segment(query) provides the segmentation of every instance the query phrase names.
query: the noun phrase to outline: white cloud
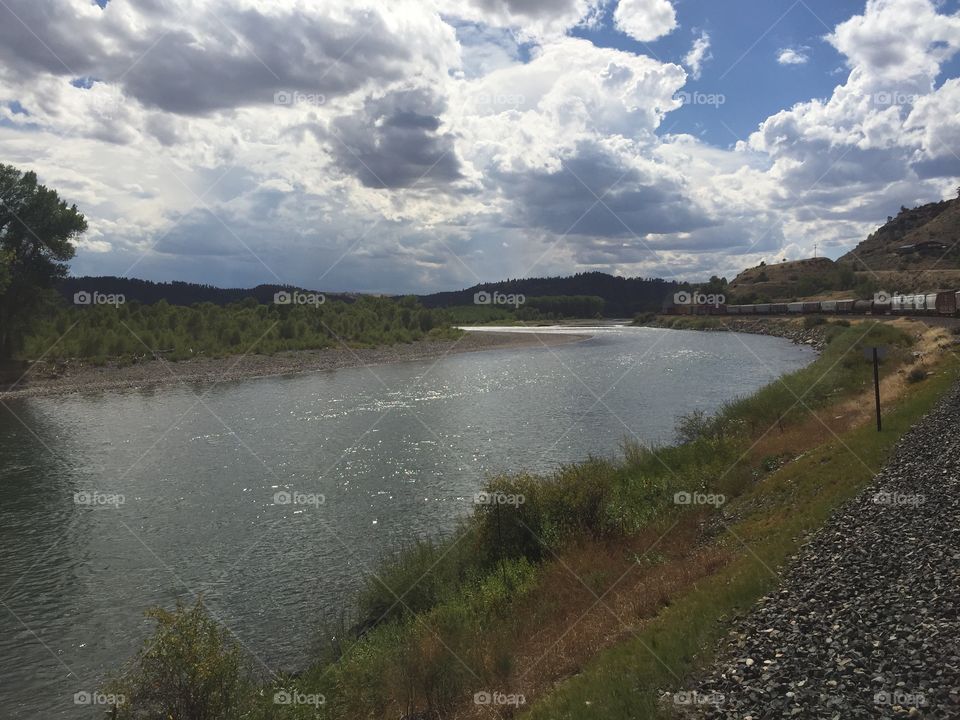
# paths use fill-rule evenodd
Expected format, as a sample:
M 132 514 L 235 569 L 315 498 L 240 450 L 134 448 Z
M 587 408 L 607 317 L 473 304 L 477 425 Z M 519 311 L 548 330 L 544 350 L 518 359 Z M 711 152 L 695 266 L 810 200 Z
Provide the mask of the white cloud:
M 620 0 L 614 13 L 614 21 L 617 28 L 634 39 L 641 42 L 651 42 L 672 32 L 677 26 L 677 22 L 675 10 L 670 0 Z
M 800 65 L 807 64 L 810 59 L 808 52 L 809 48 L 805 46 L 795 48 L 785 48 L 778 51 L 777 62 L 782 65 Z
M 894 207 L 951 194 L 960 173 L 960 79 L 937 83 L 942 64 L 960 48 L 960 19 L 927 0 L 875 0 L 827 38 L 846 57 L 847 77 L 827 99 L 803 102 L 763 120 L 757 132 L 733 151 L 707 145 L 688 135 L 661 135 L 689 76 L 679 65 L 595 45 L 564 32 L 593 18 L 601 3 L 584 0 L 491 0 L 378 3 L 228 0 L 110 3 L 105 10 L 76 1 L 53 13 L 53 0 L 7 0 L 50 49 L 11 30 L 0 6 L 0 154 L 6 162 L 32 169 L 86 213 L 91 224 L 73 267 L 76 273 L 134 275 L 241 285 L 281 281 L 333 290 L 419 291 L 466 286 L 478 280 L 599 269 L 630 274 L 681 276 L 723 274 L 785 252 L 796 258 L 815 241 L 834 249 L 858 241 Z M 670 3 L 629 0 L 616 7 L 615 22 L 636 38 L 657 38 L 677 26 Z M 701 32 L 683 62 L 697 78 L 710 57 L 710 36 Z M 289 105 L 274 106 L 273 94 L 280 90 L 297 93 Z M 85 75 L 100 79 L 85 89 L 69 82 Z
M 710 53 L 711 41 L 709 34 L 704 31 L 695 39 L 691 49 L 685 57 L 684 62 L 690 72 L 693 79 L 698 80 L 701 78 L 703 66 L 708 60 L 713 59 Z

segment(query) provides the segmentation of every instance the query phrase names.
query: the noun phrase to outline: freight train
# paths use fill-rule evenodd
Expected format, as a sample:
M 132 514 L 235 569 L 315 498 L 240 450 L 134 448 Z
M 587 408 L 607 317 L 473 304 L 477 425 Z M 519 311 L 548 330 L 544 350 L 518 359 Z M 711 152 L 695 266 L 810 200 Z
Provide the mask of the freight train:
M 806 301 L 744 305 L 716 304 L 678 304 L 667 308 L 667 314 L 690 315 L 807 315 L 811 314 L 864 315 L 902 315 L 960 317 L 960 290 L 937 293 L 887 296 L 879 293 L 873 300 L 859 300 L 849 299 L 825 301 Z

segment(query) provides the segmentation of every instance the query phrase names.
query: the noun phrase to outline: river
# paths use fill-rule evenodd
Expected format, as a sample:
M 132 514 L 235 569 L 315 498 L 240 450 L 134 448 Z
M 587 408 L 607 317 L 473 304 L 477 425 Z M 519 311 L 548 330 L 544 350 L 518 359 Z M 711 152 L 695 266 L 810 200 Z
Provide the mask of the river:
M 523 470 L 541 472 L 594 455 L 614 455 L 625 437 L 652 444 L 672 441 L 676 417 L 695 409 L 712 410 L 812 361 L 813 351 L 773 337 L 623 327 L 551 331 L 594 334 L 591 340 L 552 347 L 495 350 L 416 362 L 223 384 L 4 401 L 0 416 L 0 715 L 13 718 L 96 717 L 98 711 L 74 704 L 74 692 L 90 691 L 134 653 L 153 625 L 142 614 L 150 606 L 171 607 L 203 591 L 212 613 L 233 630 L 261 668 L 296 669 L 308 655 L 319 624 L 344 604 L 378 558 L 416 536 L 446 532 L 471 508 L 473 492 L 492 474 Z

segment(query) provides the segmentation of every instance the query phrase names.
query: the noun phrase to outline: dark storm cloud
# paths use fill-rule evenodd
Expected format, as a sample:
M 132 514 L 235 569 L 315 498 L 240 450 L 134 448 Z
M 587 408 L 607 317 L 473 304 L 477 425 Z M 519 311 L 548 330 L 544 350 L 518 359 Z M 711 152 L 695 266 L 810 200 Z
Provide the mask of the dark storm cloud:
M 488 12 L 499 13 L 509 13 L 530 18 L 542 18 L 566 14 L 577 6 L 576 0 L 471 0 L 472 5 Z
M 365 186 L 375 188 L 444 187 L 462 177 L 452 134 L 440 132 L 440 114 L 445 108 L 445 102 L 425 89 L 410 89 L 390 93 L 385 96 L 368 100 L 359 112 L 335 119 L 331 131 L 330 144 L 337 163 L 342 169 L 359 179 Z
M 177 113 L 196 114 L 245 105 L 271 103 L 276 92 L 289 91 L 333 96 L 353 91 L 372 81 L 386 82 L 403 77 L 411 55 L 408 40 L 392 34 L 378 14 L 360 10 L 354 11 L 347 20 L 339 21 L 296 11 L 283 15 L 267 15 L 255 10 L 220 10 L 215 18 L 198 13 L 191 28 L 165 26 L 161 5 L 155 2 L 137 6 L 137 12 L 156 21 L 144 33 L 111 21 L 109 6 L 95 17 L 77 17 L 55 0 L 16 0 L 0 7 L 0 63 L 22 76 L 42 71 L 71 77 L 92 76 L 108 82 L 119 82 L 126 92 L 146 105 Z
M 624 237 L 686 232 L 710 226 L 714 223 L 699 207 L 679 183 L 667 177 L 647 177 L 638 170 L 623 166 L 619 160 L 595 145 L 588 143 L 580 146 L 575 157 L 564 160 L 563 168 L 557 172 L 531 171 L 524 173 L 499 173 L 498 180 L 503 184 L 505 197 L 514 199 L 519 222 L 524 225 L 544 228 L 555 233 L 607 237 Z

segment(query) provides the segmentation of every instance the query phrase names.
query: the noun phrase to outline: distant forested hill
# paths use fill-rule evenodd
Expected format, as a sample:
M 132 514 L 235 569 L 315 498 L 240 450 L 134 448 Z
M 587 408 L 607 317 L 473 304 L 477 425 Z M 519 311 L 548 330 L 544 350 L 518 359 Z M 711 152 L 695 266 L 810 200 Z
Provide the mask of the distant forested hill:
M 481 284 L 461 291 L 437 293 L 419 297 L 425 307 L 436 308 L 469 305 L 474 303 L 474 295 L 480 292 L 509 294 L 522 294 L 528 297 L 587 296 L 602 298 L 605 302 L 603 314 L 608 317 L 632 317 L 637 313 L 661 310 L 664 300 L 685 286 L 678 283 L 658 279 L 617 277 L 598 272 L 591 272 L 565 277 L 520 279 Z

